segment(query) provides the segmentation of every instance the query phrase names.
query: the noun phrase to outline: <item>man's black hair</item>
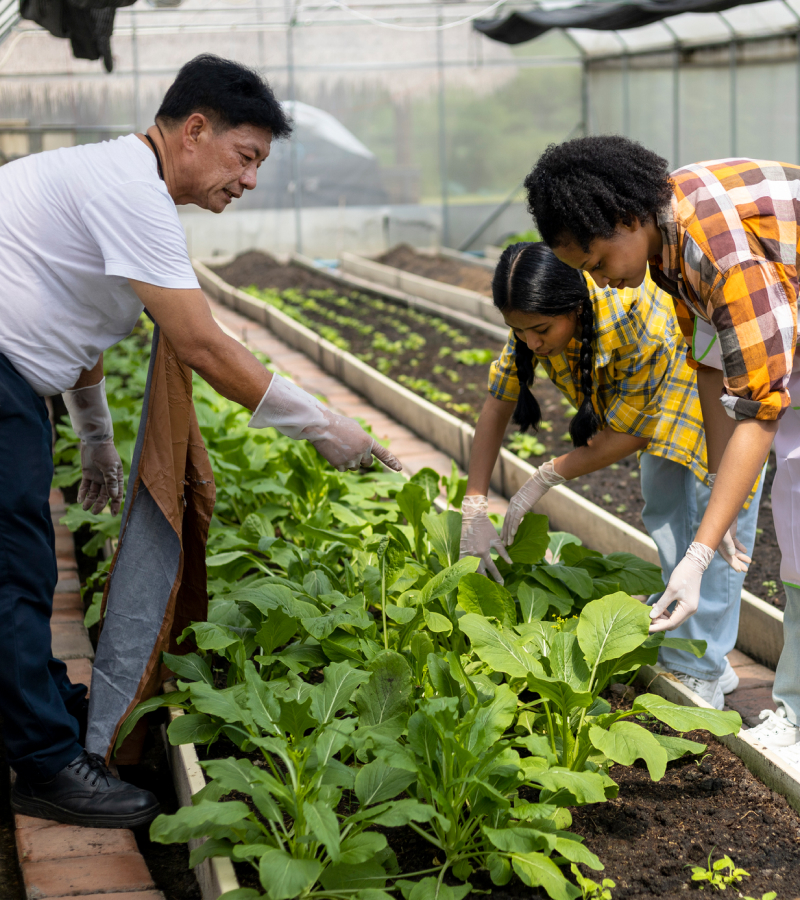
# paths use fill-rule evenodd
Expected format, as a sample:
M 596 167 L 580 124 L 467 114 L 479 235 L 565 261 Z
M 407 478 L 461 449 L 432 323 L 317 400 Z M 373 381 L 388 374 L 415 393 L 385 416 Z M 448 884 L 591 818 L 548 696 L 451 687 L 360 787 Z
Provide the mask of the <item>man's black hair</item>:
M 216 130 L 225 130 L 247 125 L 270 130 L 274 139 L 288 137 L 292 130 L 292 124 L 266 80 L 256 71 L 234 61 L 223 59 L 212 54 L 201 54 L 182 66 L 175 80 L 168 90 L 156 115 L 156 121 L 162 120 L 169 127 L 183 122 L 194 113 L 201 113 L 209 119 Z
M 548 146 L 525 180 L 529 209 L 545 242 L 552 248 L 573 239 L 586 252 L 594 238 L 610 238 L 619 224 L 631 224 L 634 218 L 645 224 L 670 202 L 672 189 L 667 161 L 638 143 L 621 136 L 590 136 Z

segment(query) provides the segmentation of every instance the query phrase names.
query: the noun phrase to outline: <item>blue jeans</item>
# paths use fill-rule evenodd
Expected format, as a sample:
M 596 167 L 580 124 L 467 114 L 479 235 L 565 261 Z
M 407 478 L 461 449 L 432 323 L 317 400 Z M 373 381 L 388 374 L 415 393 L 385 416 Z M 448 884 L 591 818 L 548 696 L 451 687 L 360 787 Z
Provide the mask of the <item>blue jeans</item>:
M 8 762 L 17 772 L 34 781 L 46 781 L 80 754 L 78 723 L 71 712 L 76 712 L 86 700 L 86 685 L 70 683 L 64 663 L 52 657 L 50 620 L 57 577 L 54 536 L 48 498 L 53 474 L 51 430 L 45 403 L 0 353 L 0 622 L 0 712 Z
M 645 504 L 642 514 L 643 523 L 657 545 L 665 584 L 693 540 L 710 498 L 711 489 L 698 479 L 686 466 L 645 452 L 641 456 L 641 489 Z M 659 661 L 672 670 L 710 681 L 721 676 L 725 667 L 724 657 L 735 645 L 738 633 L 741 594 L 745 573 L 736 573 L 717 552 L 703 577 L 698 611 L 668 636 L 705 640 L 708 646 L 705 655 L 699 659 L 688 653 L 673 649 L 661 649 Z M 752 556 L 763 478 L 748 509 L 741 511 L 738 518 L 737 537 Z M 651 596 L 648 601 L 652 605 L 661 597 L 660 593 Z

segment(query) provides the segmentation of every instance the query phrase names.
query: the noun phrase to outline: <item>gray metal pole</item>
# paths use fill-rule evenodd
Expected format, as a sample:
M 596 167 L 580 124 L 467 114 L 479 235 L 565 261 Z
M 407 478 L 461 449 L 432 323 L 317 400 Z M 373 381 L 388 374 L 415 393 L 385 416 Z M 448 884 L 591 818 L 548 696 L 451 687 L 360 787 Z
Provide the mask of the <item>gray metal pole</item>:
M 730 94 L 730 133 L 731 155 L 733 157 L 737 156 L 738 137 L 737 112 L 737 43 L 732 39 L 729 45 L 729 72 Z
M 136 132 L 140 132 L 140 79 L 137 30 L 136 21 L 136 8 L 130 9 L 131 19 L 131 43 L 132 63 L 134 82 L 134 113 L 133 118 L 134 128 Z
M 440 28 L 436 32 L 437 42 L 438 87 L 439 149 L 440 187 L 441 193 L 442 235 L 441 242 L 443 246 L 449 246 L 450 242 L 449 211 L 449 201 L 447 153 L 447 136 L 445 82 L 444 57 L 444 31 Z M 441 6 L 439 10 L 438 23 L 441 27 L 443 23 L 443 16 Z
M 298 254 L 303 253 L 302 230 L 302 210 L 301 177 L 297 138 L 297 130 L 292 136 L 290 145 L 291 169 L 293 188 L 295 216 L 295 249 Z M 295 21 L 294 9 L 291 0 L 288 0 L 287 48 L 288 92 L 294 113 L 296 100 L 295 83 L 293 32 Z
M 680 41 L 677 34 L 665 20 L 661 22 L 672 37 L 675 45 L 672 60 L 672 100 L 673 132 L 672 163 L 673 169 L 677 169 L 680 164 L 681 111 L 680 102 L 680 74 L 681 52 Z
M 623 125 L 622 129 L 623 133 L 626 137 L 630 137 L 631 128 L 630 113 L 630 55 L 626 52 L 622 59 L 623 117 Z

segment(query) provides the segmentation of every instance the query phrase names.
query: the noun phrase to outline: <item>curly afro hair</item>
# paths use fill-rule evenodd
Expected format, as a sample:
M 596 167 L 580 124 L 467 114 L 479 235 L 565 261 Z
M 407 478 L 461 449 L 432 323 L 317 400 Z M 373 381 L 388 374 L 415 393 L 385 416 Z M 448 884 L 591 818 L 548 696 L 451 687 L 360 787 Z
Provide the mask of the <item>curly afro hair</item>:
M 606 135 L 578 138 L 547 148 L 525 180 L 529 209 L 545 242 L 552 248 L 572 238 L 586 252 L 594 238 L 610 238 L 620 223 L 629 224 L 635 219 L 645 224 L 670 202 L 672 188 L 667 161 L 638 143 L 621 136 Z

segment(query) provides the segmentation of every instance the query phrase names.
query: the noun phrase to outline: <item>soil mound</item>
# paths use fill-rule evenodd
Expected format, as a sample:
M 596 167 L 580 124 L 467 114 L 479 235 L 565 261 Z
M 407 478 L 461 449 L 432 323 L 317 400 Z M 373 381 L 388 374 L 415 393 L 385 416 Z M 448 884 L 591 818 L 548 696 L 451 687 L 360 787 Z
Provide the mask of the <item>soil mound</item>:
M 211 269 L 229 284 L 238 288 L 256 287 L 260 289 L 273 289 L 281 291 L 289 289 L 304 290 L 323 290 L 335 287 L 330 280 L 322 276 L 293 265 L 283 265 L 270 255 L 260 251 L 249 251 L 242 254 L 229 264 Z
M 425 277 L 491 296 L 492 271 L 445 257 L 420 254 L 407 244 L 400 244 L 380 257 L 375 261 Z

